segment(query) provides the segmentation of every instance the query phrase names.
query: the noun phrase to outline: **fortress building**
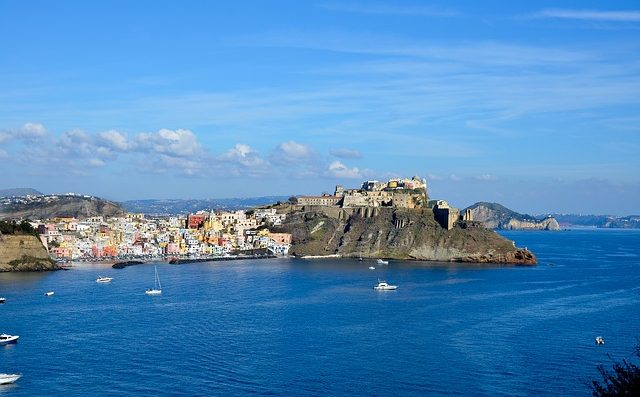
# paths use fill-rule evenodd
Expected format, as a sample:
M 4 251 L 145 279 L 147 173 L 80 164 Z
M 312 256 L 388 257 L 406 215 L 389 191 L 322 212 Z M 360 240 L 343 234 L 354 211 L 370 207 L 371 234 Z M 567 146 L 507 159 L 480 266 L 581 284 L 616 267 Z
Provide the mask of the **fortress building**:
M 410 179 L 391 179 L 385 183 L 374 180 L 364 181 L 359 189 L 346 189 L 341 185 L 337 185 L 335 189 L 334 195 L 312 196 L 304 196 L 298 197 L 298 205 L 312 205 L 335 206 L 343 208 L 368 207 L 420 208 L 425 207 L 428 201 L 427 188 L 426 180 L 415 176 Z

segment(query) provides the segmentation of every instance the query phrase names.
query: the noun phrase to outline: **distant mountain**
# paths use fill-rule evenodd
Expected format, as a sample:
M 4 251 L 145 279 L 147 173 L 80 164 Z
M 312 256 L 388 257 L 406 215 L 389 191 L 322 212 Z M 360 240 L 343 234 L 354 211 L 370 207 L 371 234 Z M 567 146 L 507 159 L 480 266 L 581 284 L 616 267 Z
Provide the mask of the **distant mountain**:
M 91 196 L 71 194 L 63 195 L 47 195 L 0 198 L 0 220 L 5 219 L 46 219 L 56 217 L 69 216 L 79 218 L 83 218 L 95 216 L 117 216 L 125 214 L 124 210 L 119 204 Z
M 492 229 L 519 230 L 559 230 L 560 226 L 554 217 L 547 217 L 540 219 L 530 215 L 518 213 L 503 206 L 497 203 L 477 202 L 464 210 L 470 210 L 474 221 L 480 222 L 486 227 Z
M 123 207 L 129 212 L 153 215 L 169 215 L 191 213 L 201 210 L 225 210 L 229 211 L 247 209 L 287 200 L 289 196 L 266 196 L 262 197 L 242 198 L 212 199 L 156 199 L 134 200 L 126 201 L 122 203 Z
M 43 195 L 43 193 L 31 188 L 12 188 L 10 189 L 0 189 L 0 198 L 5 197 L 23 196 L 30 195 Z
M 618 228 L 633 229 L 640 228 L 640 215 L 631 215 L 622 217 L 607 215 L 589 215 L 567 214 L 547 214 L 556 218 L 561 225 L 567 227 L 575 226 L 605 228 Z

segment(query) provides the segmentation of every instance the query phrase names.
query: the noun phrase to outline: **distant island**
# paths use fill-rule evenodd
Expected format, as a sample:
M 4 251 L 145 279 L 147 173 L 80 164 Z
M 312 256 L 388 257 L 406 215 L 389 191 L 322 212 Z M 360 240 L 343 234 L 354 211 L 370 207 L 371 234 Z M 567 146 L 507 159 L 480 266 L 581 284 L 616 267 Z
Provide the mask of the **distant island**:
M 517 213 L 497 203 L 479 202 L 465 209 L 465 211 L 470 211 L 472 218 L 476 221 L 482 223 L 483 226 L 490 229 L 509 230 L 560 230 L 561 228 L 557 220 L 552 216 L 546 216 L 540 219 L 530 215 Z
M 584 227 L 607 228 L 636 229 L 640 228 L 640 215 L 619 216 L 607 215 L 590 215 L 568 214 L 547 214 L 543 216 L 550 216 L 556 219 L 562 227 Z

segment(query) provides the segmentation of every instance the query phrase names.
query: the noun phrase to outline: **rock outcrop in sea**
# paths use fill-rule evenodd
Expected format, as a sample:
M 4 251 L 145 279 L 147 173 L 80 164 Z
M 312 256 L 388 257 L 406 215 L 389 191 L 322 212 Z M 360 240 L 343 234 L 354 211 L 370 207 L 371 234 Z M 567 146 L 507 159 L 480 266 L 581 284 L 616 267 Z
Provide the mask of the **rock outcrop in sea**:
M 313 256 L 334 255 L 357 258 L 381 258 L 457 262 L 534 265 L 537 258 L 528 250 L 515 247 L 513 242 L 473 222 L 463 222 L 450 230 L 441 227 L 434 219 L 433 210 L 425 208 L 389 208 L 379 207 L 343 208 L 323 206 L 298 206 L 293 209 L 282 226 L 281 230 L 292 234 L 292 246 L 290 253 L 297 256 Z

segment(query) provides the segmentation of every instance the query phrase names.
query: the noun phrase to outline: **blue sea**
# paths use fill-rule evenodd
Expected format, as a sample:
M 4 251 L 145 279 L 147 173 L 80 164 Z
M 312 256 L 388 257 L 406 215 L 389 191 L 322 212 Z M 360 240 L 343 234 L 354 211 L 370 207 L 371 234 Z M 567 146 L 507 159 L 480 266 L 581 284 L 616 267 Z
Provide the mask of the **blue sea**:
M 539 264 L 535 267 L 474 267 L 436 263 L 390 261 L 389 265 L 369 270 L 374 261 L 284 259 L 202 263 L 186 265 L 156 264 L 163 288 L 162 296 L 146 296 L 143 291 L 154 284 L 154 265 L 143 265 L 116 270 L 105 264 L 83 264 L 70 271 L 24 274 L 0 274 L 0 295 L 8 299 L 0 308 L 0 332 L 20 335 L 19 343 L 0 348 L 0 372 L 20 372 L 24 376 L 14 385 L 0 386 L 0 396 L 219 395 L 294 395 L 298 396 L 341 395 L 392 395 L 565 396 L 590 395 L 589 380 L 598 377 L 596 366 L 631 356 L 640 335 L 640 231 L 618 230 L 576 230 L 557 232 L 504 232 L 505 236 L 537 253 Z M 378 292 L 372 289 L 379 277 L 399 286 L 397 291 Z M 109 285 L 94 282 L 98 274 L 115 278 Z M 593 339 L 602 334 L 607 344 L 597 347 Z M 55 296 L 43 296 L 51 289 Z

